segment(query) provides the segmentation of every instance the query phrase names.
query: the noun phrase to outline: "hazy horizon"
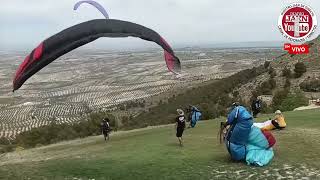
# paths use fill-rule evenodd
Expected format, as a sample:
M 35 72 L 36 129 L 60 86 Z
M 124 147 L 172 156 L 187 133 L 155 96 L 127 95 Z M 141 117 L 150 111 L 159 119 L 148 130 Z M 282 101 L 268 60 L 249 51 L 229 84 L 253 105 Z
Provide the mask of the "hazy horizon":
M 135 22 L 151 28 L 155 30 L 159 33 L 172 45 L 174 49 L 189 46 L 211 46 L 231 44 L 256 43 L 256 42 L 268 44 L 276 43 L 286 41 L 277 28 L 277 23 L 281 10 L 287 5 L 294 1 L 288 0 L 276 2 L 268 2 L 244 0 L 231 2 L 214 0 L 200 0 L 196 2 L 183 0 L 160 0 L 162 1 L 152 0 L 121 1 L 113 0 L 96 0 L 105 7 L 109 14 L 110 18 Z M 79 0 L 67 0 L 59 2 L 48 0 L 31 0 L 27 1 L 19 0 L 13 1 L 4 1 L 0 7 L 0 21 L 1 25 L 0 32 L 0 49 L 23 50 L 30 51 L 42 41 L 66 28 L 79 23 L 93 19 L 99 19 L 103 17 L 99 12 L 88 4 L 84 4 L 76 11 L 73 10 L 73 5 Z M 102 49 L 111 50 L 153 48 L 158 48 L 154 43 L 148 42 L 135 38 L 120 38 L 116 39 L 108 38 L 100 38 L 94 42 L 87 44 L 82 48 L 89 49 Z M 299 1 L 311 6 L 319 18 L 320 6 L 320 1 L 316 1 L 310 2 L 305 0 Z M 318 29 L 312 39 L 319 35 L 319 27 Z
M 223 43 L 191 44 L 176 44 L 173 48 L 176 50 L 187 48 L 214 48 L 218 49 L 223 48 L 229 49 L 227 48 L 282 48 L 283 44 L 284 41 L 263 41 L 265 42 L 257 41 L 252 41 L 250 42 L 227 42 Z M 134 51 L 155 50 L 161 50 L 161 47 L 155 46 L 148 44 L 146 45 L 137 43 L 139 44 L 131 47 L 130 46 L 118 47 L 113 47 L 115 48 L 110 47 L 96 46 L 98 47 L 90 46 L 83 46 L 76 49 L 76 50 L 80 51 L 85 50 L 93 50 L 120 51 Z M 28 52 L 30 48 L 34 48 L 35 47 L 27 46 L 17 46 L 13 47 L 0 47 L 0 52 L 3 51 L 11 51 L 24 52 L 24 51 Z

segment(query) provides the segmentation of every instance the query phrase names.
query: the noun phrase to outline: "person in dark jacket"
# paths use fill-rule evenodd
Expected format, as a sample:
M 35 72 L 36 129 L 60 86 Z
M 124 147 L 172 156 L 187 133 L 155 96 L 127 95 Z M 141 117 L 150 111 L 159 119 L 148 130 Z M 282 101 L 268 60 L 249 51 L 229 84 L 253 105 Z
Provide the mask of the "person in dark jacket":
M 177 109 L 178 116 L 176 118 L 176 122 L 175 126 L 176 130 L 176 137 L 178 138 L 180 146 L 183 146 L 183 141 L 182 137 L 186 124 L 186 118 L 185 118 L 183 110 L 179 109 Z
M 261 97 L 258 97 L 252 101 L 251 107 L 254 119 L 255 118 L 256 118 L 258 114 L 258 112 L 259 114 L 262 108 L 262 101 Z
M 109 134 L 111 129 L 110 128 L 109 120 L 110 121 L 108 118 L 104 118 L 101 123 L 101 131 L 104 136 L 105 141 L 109 140 Z

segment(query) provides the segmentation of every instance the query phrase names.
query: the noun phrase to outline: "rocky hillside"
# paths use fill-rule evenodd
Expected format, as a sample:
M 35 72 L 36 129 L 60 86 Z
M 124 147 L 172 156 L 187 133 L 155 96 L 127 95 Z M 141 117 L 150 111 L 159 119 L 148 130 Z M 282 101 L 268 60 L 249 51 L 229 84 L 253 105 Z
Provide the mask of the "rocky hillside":
M 262 96 L 267 104 L 272 104 L 272 98 L 277 91 L 287 88 L 290 92 L 294 92 L 297 90 L 302 90 L 303 94 L 309 99 L 313 99 L 320 98 L 320 92 L 316 90 L 305 90 L 300 87 L 301 83 L 305 82 L 306 83 L 315 81 L 319 82 L 320 76 L 320 58 L 319 54 L 320 48 L 320 36 L 306 44 L 309 44 L 310 50 L 309 54 L 305 55 L 292 55 L 287 52 L 271 61 L 269 65 L 268 61 L 265 65 L 270 70 L 260 75 L 256 78 L 236 89 L 242 101 L 249 103 L 251 98 L 255 95 L 262 95 Z M 296 63 L 303 63 L 306 68 L 306 72 L 299 77 L 295 75 Z M 288 73 L 284 73 L 285 70 Z M 267 90 L 269 87 L 270 91 Z M 319 87 L 317 87 L 319 91 Z

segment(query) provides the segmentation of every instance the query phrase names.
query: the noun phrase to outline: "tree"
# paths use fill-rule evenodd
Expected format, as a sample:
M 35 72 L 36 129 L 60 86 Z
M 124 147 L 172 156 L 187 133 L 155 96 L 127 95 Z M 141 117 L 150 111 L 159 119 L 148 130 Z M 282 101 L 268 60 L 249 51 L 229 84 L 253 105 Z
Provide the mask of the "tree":
M 272 78 L 271 77 L 268 81 L 268 83 L 269 83 L 272 90 L 276 87 L 276 81 Z
M 271 78 L 274 78 L 276 76 L 276 72 L 274 68 L 270 67 L 268 71 L 268 73 L 269 73 Z
M 233 97 L 238 97 L 239 93 L 238 91 L 233 91 L 232 93 Z
M 285 85 L 284 86 L 285 88 L 289 88 L 291 85 L 290 79 L 288 78 L 286 78 Z

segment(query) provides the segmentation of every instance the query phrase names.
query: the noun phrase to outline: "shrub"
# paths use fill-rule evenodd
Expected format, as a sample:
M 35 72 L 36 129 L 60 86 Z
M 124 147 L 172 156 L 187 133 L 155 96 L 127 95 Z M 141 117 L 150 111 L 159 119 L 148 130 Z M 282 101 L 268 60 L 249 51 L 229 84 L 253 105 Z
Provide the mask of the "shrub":
M 254 99 L 255 99 L 260 95 L 262 94 L 258 94 L 260 93 L 256 90 L 253 91 L 251 91 L 252 96 L 250 100 L 251 103 Z
M 272 94 L 272 90 L 271 86 L 268 81 L 265 81 L 260 85 L 259 89 L 260 87 L 260 92 L 263 94 L 269 95 Z
M 308 100 L 301 91 L 297 91 L 293 93 L 289 93 L 289 90 L 287 89 L 283 89 L 285 90 L 280 90 L 276 92 L 273 98 L 272 106 L 274 111 L 278 109 L 279 109 L 282 111 L 291 111 L 296 108 L 302 106 L 308 105 Z
M 295 64 L 295 69 L 294 70 L 295 74 L 295 78 L 298 78 L 302 76 L 307 70 L 305 65 L 303 64 L 305 63 L 299 62 Z
M 237 91 L 233 91 L 232 93 L 233 97 L 238 97 L 239 96 L 239 92 Z
M 264 113 L 272 113 L 273 111 L 272 107 L 267 105 L 265 102 L 262 102 L 262 107 L 261 112 Z
M 272 78 L 271 77 L 268 81 L 268 82 L 270 85 L 271 89 L 274 89 L 276 86 L 276 81 Z
M 320 92 L 320 80 L 318 79 L 314 79 L 312 80 L 308 80 L 303 82 L 299 85 L 302 90 L 306 92 Z
M 288 78 L 287 77 L 285 83 L 284 88 L 289 88 L 291 85 L 290 79 Z
M 280 109 L 281 104 L 282 102 L 287 96 L 289 92 L 289 89 L 282 89 L 284 90 L 279 90 L 275 92 L 273 97 L 272 104 L 273 109 Z
M 261 95 L 263 94 L 268 95 L 272 95 L 272 91 L 276 86 L 276 81 L 272 78 L 268 79 L 270 80 L 265 81 L 259 86 L 257 88 L 255 94 L 256 92 L 255 96 Z
M 271 78 L 273 78 L 277 75 L 275 69 L 271 67 L 270 67 L 268 71 L 269 74 Z
M 266 69 L 269 67 L 270 63 L 270 61 L 265 61 L 264 66 L 265 70 Z
M 16 147 L 16 145 L 0 145 L 0 154 L 14 151 Z
M 283 111 L 291 111 L 298 107 L 304 106 L 308 105 L 308 100 L 304 95 L 302 92 L 298 91 L 293 93 L 288 94 L 288 95 L 281 103 L 279 109 Z
M 282 71 L 282 76 L 286 77 L 287 78 L 291 78 L 292 77 L 292 73 L 291 70 L 285 67 Z
M 12 143 L 7 139 L 3 137 L 1 137 L 0 140 L 0 145 L 8 145 Z

